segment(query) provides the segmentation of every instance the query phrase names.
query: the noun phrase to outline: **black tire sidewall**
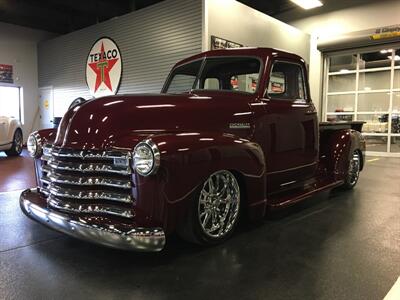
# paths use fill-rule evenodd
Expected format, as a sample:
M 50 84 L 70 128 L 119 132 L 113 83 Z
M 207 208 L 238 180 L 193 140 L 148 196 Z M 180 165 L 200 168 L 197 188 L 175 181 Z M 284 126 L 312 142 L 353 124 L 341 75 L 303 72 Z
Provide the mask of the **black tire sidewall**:
M 17 129 L 14 133 L 12 147 L 8 150 L 4 152 L 9 156 L 17 156 L 21 154 L 22 152 L 22 146 L 20 151 L 17 151 L 17 148 L 16 137 L 18 133 L 21 135 L 21 139 L 23 139 L 22 131 L 19 129 Z

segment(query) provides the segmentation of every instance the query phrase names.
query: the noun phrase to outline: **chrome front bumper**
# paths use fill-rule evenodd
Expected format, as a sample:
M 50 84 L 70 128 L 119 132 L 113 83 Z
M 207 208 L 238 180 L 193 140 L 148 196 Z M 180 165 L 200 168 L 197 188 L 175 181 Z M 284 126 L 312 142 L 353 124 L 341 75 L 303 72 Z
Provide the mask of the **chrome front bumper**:
M 103 225 L 96 224 L 78 217 L 75 219 L 69 215 L 61 213 L 57 211 L 49 209 L 43 196 L 38 192 L 36 188 L 24 190 L 20 197 L 20 206 L 25 215 L 38 222 L 46 226 L 76 238 L 114 248 L 129 250 L 154 252 L 162 250 L 165 244 L 165 236 L 164 231 L 160 228 L 145 228 L 139 227 L 131 228 L 117 224 L 112 224 L 108 223 Z

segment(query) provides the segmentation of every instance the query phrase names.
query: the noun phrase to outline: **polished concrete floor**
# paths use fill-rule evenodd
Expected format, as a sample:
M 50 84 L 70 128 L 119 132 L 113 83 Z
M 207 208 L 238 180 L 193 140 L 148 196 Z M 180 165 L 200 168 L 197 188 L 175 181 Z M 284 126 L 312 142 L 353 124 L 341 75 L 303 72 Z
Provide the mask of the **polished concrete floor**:
M 34 166 L 33 159 L 29 155 L 25 148 L 20 156 L 12 157 L 7 157 L 4 152 L 0 151 L 0 192 L 6 192 L 24 189 L 28 188 L 35 185 L 35 181 Z
M 235 236 L 224 244 L 210 248 L 203 248 L 183 242 L 175 237 L 169 239 L 166 249 L 162 253 L 145 254 L 125 252 L 100 247 L 70 238 L 47 229 L 23 216 L 18 207 L 18 193 L 0 194 L 0 299 L 325 299 L 383 299 L 400 274 L 400 159 L 384 158 L 376 159 L 370 158 L 355 191 L 324 193 L 290 209 L 272 215 L 260 224 L 241 225 Z

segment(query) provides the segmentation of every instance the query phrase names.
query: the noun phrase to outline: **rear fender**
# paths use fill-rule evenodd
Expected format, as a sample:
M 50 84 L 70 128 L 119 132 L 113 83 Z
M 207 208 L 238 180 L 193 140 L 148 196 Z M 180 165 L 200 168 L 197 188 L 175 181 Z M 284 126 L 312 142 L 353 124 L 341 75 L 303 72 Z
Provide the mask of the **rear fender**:
M 344 180 L 348 172 L 349 162 L 354 151 L 359 151 L 361 155 L 361 170 L 364 164 L 365 150 L 365 142 L 360 132 L 350 129 L 343 129 L 335 132 L 330 135 L 328 145 L 328 170 L 329 174 L 333 174 L 335 181 Z

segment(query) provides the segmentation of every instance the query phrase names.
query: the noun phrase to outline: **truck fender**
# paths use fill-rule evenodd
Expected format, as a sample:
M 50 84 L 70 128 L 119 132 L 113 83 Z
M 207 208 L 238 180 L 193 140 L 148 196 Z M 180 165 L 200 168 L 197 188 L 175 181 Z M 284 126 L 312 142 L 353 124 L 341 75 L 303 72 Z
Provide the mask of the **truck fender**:
M 184 219 L 190 206 L 192 195 L 211 174 L 219 170 L 229 170 L 236 175 L 241 186 L 241 203 L 252 220 L 264 216 L 266 205 L 266 184 L 265 180 L 266 170 L 264 155 L 261 147 L 257 144 L 230 134 L 218 133 L 200 133 L 186 133 L 164 134 L 151 136 L 152 141 L 157 144 L 161 155 L 160 167 L 156 175 L 147 177 L 137 176 L 138 192 L 142 194 L 137 198 L 147 203 L 139 203 L 138 208 L 147 210 L 144 215 L 156 215 L 163 219 L 164 227 L 169 231 L 173 231 Z M 144 199 L 153 199 L 149 201 Z
M 332 134 L 329 139 L 329 155 L 328 162 L 329 160 L 328 169 L 333 176 L 336 181 L 344 180 L 348 172 L 349 162 L 354 151 L 357 150 L 361 153 L 361 169 L 362 169 L 364 162 L 365 143 L 360 132 L 350 129 L 343 129 L 333 133 Z

